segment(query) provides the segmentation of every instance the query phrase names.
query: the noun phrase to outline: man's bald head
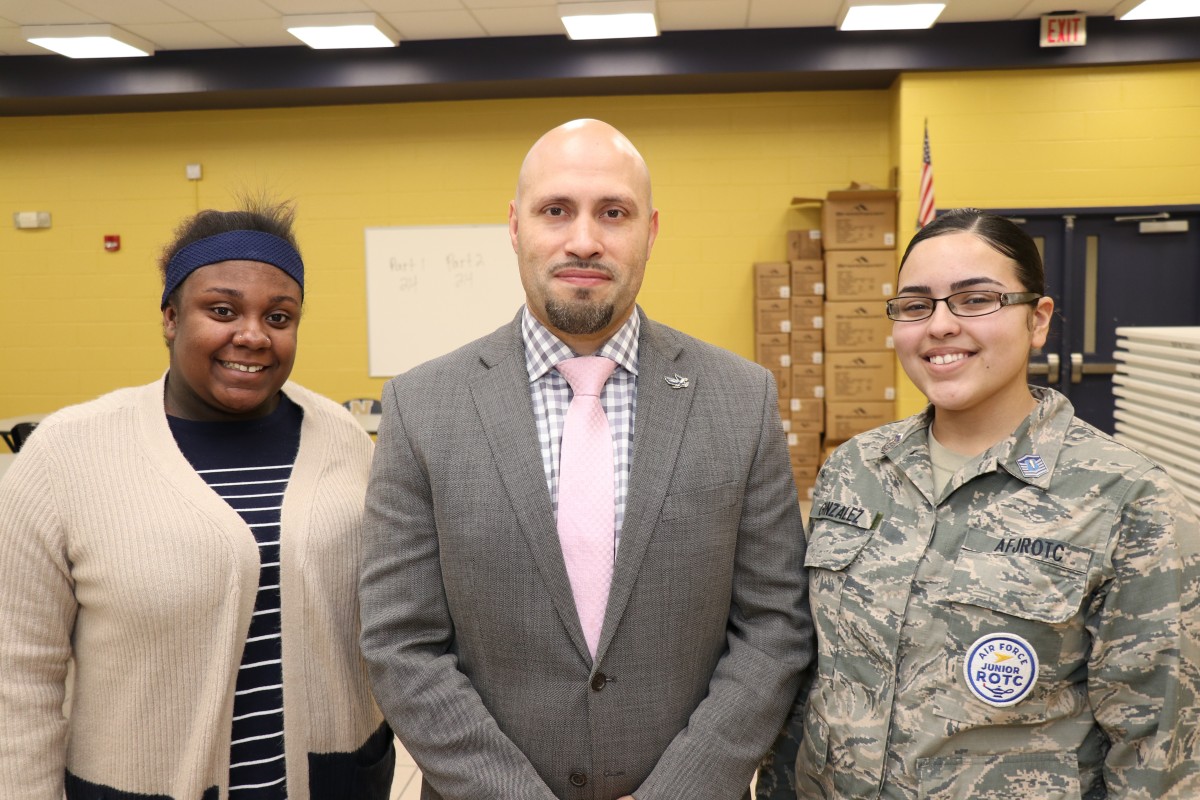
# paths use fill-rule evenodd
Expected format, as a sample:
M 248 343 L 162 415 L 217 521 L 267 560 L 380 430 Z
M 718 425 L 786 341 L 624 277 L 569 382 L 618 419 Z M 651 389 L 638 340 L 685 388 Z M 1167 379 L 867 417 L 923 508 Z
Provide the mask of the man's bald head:
M 518 176 L 516 200 L 519 206 L 522 196 L 534 174 L 545 167 L 548 160 L 566 159 L 575 163 L 584 163 L 601 159 L 628 160 L 628 165 L 642 178 L 645 204 L 648 209 L 653 206 L 649 169 L 640 153 L 628 138 L 612 125 L 597 119 L 576 119 L 555 127 L 541 136 L 530 149 L 523 162 Z
M 610 124 L 585 118 L 566 123 L 544 134 L 531 148 L 520 169 L 516 196 L 509 207 L 509 228 L 530 313 L 578 354 L 594 353 L 633 313 L 649 255 L 658 229 L 658 213 L 653 209 L 647 164 L 630 141 Z

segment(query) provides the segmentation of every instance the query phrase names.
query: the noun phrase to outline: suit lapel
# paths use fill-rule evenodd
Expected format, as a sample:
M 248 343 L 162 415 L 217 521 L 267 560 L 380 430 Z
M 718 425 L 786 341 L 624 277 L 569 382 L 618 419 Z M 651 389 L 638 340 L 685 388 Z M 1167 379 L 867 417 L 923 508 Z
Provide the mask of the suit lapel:
M 626 608 L 655 525 L 659 517 L 677 460 L 696 387 L 702 376 L 696 374 L 694 361 L 680 344 L 673 331 L 650 321 L 643 315 L 638 354 L 638 379 L 634 442 L 622 531 L 604 623 L 598 648 L 598 658 L 602 656 Z M 666 379 L 678 375 L 688 379 L 687 388 L 674 388 Z
M 496 465 L 536 564 L 561 619 L 577 648 L 585 659 L 590 657 L 578 618 L 558 536 L 530 400 L 529 385 L 518 313 L 517 321 L 492 336 L 480 354 L 487 371 L 472 381 L 471 392 Z

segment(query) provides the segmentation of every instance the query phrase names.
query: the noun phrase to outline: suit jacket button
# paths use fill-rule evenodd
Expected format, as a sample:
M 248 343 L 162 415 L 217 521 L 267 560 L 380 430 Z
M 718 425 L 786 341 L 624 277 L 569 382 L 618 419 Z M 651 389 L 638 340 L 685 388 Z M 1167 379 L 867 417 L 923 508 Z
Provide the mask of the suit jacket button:
M 574 772 L 569 777 L 569 781 L 573 787 L 584 787 L 587 783 L 587 775 L 581 772 Z
M 590 685 L 593 690 L 597 692 L 601 691 L 606 685 L 608 680 L 606 675 L 603 673 L 598 673 L 592 678 Z

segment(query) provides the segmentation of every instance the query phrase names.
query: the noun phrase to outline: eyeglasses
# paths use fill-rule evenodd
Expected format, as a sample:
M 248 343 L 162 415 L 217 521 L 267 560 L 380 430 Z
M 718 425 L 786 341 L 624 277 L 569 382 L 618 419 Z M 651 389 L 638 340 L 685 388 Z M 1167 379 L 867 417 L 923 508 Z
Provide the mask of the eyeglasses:
M 1044 296 L 1038 293 L 1027 292 L 1004 293 L 993 291 L 975 290 L 955 293 L 946 297 L 940 298 L 913 296 L 901 296 L 887 300 L 887 317 L 894 321 L 919 321 L 932 317 L 938 301 L 945 302 L 947 307 L 952 314 L 959 317 L 976 317 L 995 313 L 1005 306 L 1032 303 Z

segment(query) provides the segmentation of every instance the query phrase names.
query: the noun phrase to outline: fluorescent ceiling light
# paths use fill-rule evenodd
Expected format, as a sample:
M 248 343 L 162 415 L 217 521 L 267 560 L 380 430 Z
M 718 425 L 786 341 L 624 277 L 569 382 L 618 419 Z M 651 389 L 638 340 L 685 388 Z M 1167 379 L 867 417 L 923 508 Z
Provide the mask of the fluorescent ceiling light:
M 572 40 L 651 37 L 659 35 L 655 12 L 655 0 L 610 0 L 606 2 L 582 2 L 558 3 L 557 10 L 568 35 Z
M 849 6 L 838 27 L 844 31 L 925 29 L 931 27 L 945 7 L 945 3 L 917 3 L 897 5 L 865 5 Z
M 154 46 L 145 40 L 110 24 L 82 24 L 78 25 L 57 25 L 23 26 L 21 32 L 27 42 L 72 58 L 100 58 L 149 56 L 154 53 Z
M 397 46 L 399 34 L 374 12 L 359 13 L 283 16 L 283 25 L 288 32 L 314 49 L 376 48 Z
M 1113 14 L 1119 19 L 1125 21 L 1190 17 L 1200 17 L 1200 0 L 1129 0 L 1118 5 Z

